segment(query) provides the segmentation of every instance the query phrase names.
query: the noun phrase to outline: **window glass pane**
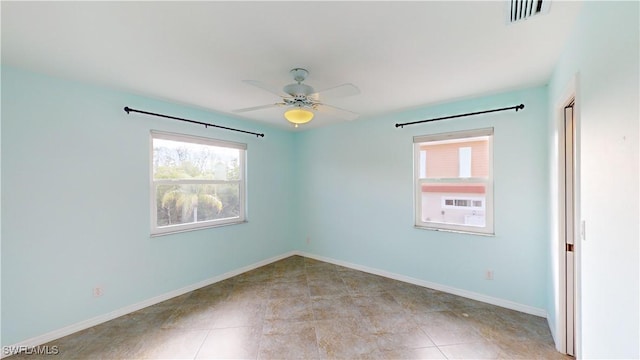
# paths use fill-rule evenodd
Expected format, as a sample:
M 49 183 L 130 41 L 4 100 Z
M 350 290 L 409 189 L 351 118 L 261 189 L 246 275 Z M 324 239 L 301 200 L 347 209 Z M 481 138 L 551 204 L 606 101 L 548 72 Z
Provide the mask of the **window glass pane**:
M 488 144 L 489 140 L 489 136 L 481 136 L 462 139 L 450 140 L 434 141 L 419 143 L 419 148 L 420 152 L 428 152 L 430 156 L 426 157 L 420 156 L 420 178 L 451 178 L 488 177 L 489 171 L 489 148 Z
M 472 148 L 467 146 L 458 148 L 459 154 L 459 177 L 464 178 L 472 177 L 471 176 L 472 152 Z
M 427 155 L 426 150 L 420 150 L 419 166 L 420 174 L 420 178 L 426 178 L 426 161 Z
M 153 173 L 154 179 L 203 179 L 226 180 L 240 180 L 239 167 L 241 150 L 237 149 L 201 144 L 154 138 L 153 143 Z
M 431 183 L 422 185 L 420 194 L 422 207 L 421 212 L 421 220 L 425 222 L 484 227 L 485 225 L 485 208 L 483 205 L 486 199 L 486 185 L 482 183 L 466 183 L 462 184 L 458 183 Z
M 240 213 L 239 183 L 231 183 L 227 184 L 198 184 L 164 185 L 157 185 L 156 198 L 157 226 L 166 226 L 200 222 L 221 219 L 238 217 Z

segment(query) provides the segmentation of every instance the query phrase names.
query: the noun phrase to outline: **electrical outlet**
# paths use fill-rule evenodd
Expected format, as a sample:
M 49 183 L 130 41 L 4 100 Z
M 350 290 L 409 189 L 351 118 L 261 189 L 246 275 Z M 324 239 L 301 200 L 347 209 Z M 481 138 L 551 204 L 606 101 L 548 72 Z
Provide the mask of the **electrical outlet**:
M 486 270 L 485 275 L 485 279 L 488 280 L 493 280 L 494 278 L 494 274 L 493 270 Z
M 311 239 L 308 235 L 306 238 L 306 244 L 309 245 L 311 241 Z
M 93 288 L 93 297 L 99 297 L 103 296 L 104 292 L 103 288 L 99 286 Z

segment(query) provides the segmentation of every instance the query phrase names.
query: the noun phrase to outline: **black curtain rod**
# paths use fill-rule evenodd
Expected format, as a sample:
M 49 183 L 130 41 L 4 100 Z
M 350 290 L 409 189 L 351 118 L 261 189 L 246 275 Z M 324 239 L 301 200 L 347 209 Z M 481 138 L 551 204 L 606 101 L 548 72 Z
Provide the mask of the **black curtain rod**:
M 135 112 L 144 114 L 149 115 L 167 118 L 176 120 L 183 121 L 195 124 L 204 125 L 205 128 L 210 127 L 214 127 L 232 131 L 240 132 L 255 135 L 258 137 L 264 137 L 264 133 L 258 133 L 237 129 L 218 125 L 197 121 L 182 118 L 166 115 L 150 112 L 139 110 L 133 109 L 126 106 L 125 105 L 124 110 L 128 114 L 131 112 Z
M 416 124 L 441 120 L 456 118 L 462 117 L 482 114 L 494 112 L 510 110 L 514 109 L 517 111 L 525 108 L 524 104 L 520 104 L 520 105 L 502 108 L 482 111 L 455 115 L 443 117 L 417 121 L 404 123 L 396 123 L 395 126 L 396 128 L 401 127 L 401 128 L 407 125 L 411 125 Z

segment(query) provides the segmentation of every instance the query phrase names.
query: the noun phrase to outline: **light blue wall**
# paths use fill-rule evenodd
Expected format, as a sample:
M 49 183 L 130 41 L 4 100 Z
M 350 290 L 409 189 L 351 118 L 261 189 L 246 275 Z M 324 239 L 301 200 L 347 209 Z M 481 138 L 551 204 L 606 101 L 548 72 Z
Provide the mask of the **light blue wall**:
M 295 181 L 292 152 L 294 134 L 250 122 L 241 122 L 196 109 L 3 67 L 2 72 L 2 276 L 2 345 L 8 345 L 83 321 L 290 251 L 292 242 L 289 228 L 294 213 L 290 205 L 290 191 Z M 149 133 L 151 129 L 198 135 L 248 143 L 248 223 L 153 238 L 149 237 Z M 266 133 L 262 138 L 136 114 L 128 115 L 122 110 L 126 106 Z M 92 287 L 104 286 L 104 297 L 92 298 Z
M 588 2 L 584 3 L 573 34 L 560 59 L 549 85 L 550 123 L 550 138 L 557 137 L 556 103 L 560 102 L 573 77 L 577 75 L 576 101 L 578 124 L 579 159 L 578 166 L 580 197 L 579 214 L 586 223 L 586 240 L 578 243 L 576 247 L 579 258 L 577 311 L 579 318 L 577 355 L 584 358 L 640 358 L 640 233 L 638 225 L 640 217 L 639 125 L 640 7 L 638 2 Z M 553 273 L 549 281 L 548 299 L 551 324 L 557 323 L 558 305 L 556 299 L 561 290 L 554 285 Z M 557 209 L 556 189 L 551 189 L 551 210 Z M 558 152 L 551 142 L 551 171 L 557 164 L 553 157 Z
M 546 275 L 548 263 L 548 222 L 546 213 L 548 208 L 547 101 L 546 86 L 476 99 L 444 104 L 377 118 L 343 123 L 301 133 L 297 139 L 299 188 L 297 248 L 314 254 L 518 303 L 540 309 L 545 309 Z M 413 228 L 413 136 L 491 126 L 495 128 L 494 149 L 495 196 L 495 237 L 489 237 L 422 230 Z M 526 108 L 520 112 L 511 111 L 411 126 L 400 129 L 394 127 L 394 123 L 516 105 L 524 102 Z M 484 280 L 484 274 L 488 268 L 494 271 L 495 281 Z

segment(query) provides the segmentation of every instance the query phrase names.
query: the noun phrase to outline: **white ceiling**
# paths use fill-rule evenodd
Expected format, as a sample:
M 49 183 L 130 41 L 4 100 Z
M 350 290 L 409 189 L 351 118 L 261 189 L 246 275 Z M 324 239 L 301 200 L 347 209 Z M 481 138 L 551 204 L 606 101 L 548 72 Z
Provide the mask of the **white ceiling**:
M 242 82 L 247 79 L 259 80 L 278 88 L 292 82 L 288 71 L 297 66 L 310 71 L 306 83 L 318 90 L 346 83 L 354 83 L 362 92 L 358 95 L 325 102 L 359 113 L 362 121 L 372 116 L 443 102 L 546 84 L 571 29 L 580 6 L 579 2 L 552 2 L 550 12 L 513 25 L 506 23 L 506 1 L 438 2 L 131 2 L 2 2 L 2 64 L 110 87 L 215 111 L 239 118 L 244 117 L 292 129 L 282 117 L 283 108 L 235 114 L 234 109 L 274 103 L 281 100 L 275 95 Z M 320 126 L 342 120 L 320 114 L 304 128 Z

